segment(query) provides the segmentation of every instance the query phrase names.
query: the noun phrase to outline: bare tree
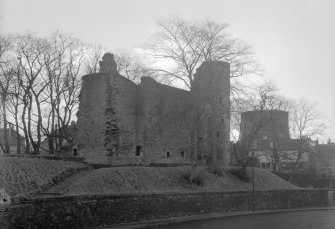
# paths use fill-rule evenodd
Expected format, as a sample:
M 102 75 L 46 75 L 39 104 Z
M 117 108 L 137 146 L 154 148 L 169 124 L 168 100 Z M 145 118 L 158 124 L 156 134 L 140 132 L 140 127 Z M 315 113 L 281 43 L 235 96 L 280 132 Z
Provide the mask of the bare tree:
M 137 56 L 126 51 L 120 51 L 116 53 L 115 57 L 115 61 L 117 65 L 117 69 L 119 73 L 127 78 L 132 81 L 138 84 L 139 83 L 142 76 L 146 76 L 153 77 L 153 73 L 152 72 Z
M 84 67 L 84 74 L 91 74 L 99 72 L 99 62 L 102 58 L 102 57 L 105 52 L 103 47 L 101 46 L 94 46 L 86 49 L 86 53 L 87 57 L 85 60 Z
M 10 86 L 14 72 L 14 70 L 11 65 L 11 61 L 7 58 L 6 57 L 6 53 L 9 52 L 12 46 L 12 41 L 11 37 L 2 35 L 0 33 L 0 90 L 1 108 L 3 121 L 4 125 L 3 130 L 3 145 L 0 141 L 0 146 L 2 149 L 4 153 L 8 154 L 10 153 L 10 149 L 8 139 L 8 131 L 7 110 L 6 103 L 8 99 L 10 92 Z
M 195 71 L 203 61 L 225 61 L 231 64 L 231 77 L 237 77 L 251 73 L 255 73 L 259 72 L 259 67 L 253 57 L 250 47 L 243 42 L 234 38 L 226 31 L 227 25 L 208 20 L 197 22 L 190 22 L 177 18 L 158 21 L 160 31 L 155 34 L 151 42 L 148 44 L 147 55 L 154 63 L 155 68 L 151 69 L 156 73 L 160 73 L 160 82 L 171 84 L 172 83 L 176 84 L 180 83 L 186 88 L 190 89 L 192 95 L 196 92 L 192 91 Z M 192 142 L 193 160 L 196 160 L 197 148 L 196 126 L 199 115 L 199 104 L 193 104 L 192 115 Z M 212 168 L 217 162 L 214 161 L 210 163 Z M 215 157 L 211 157 L 211 160 L 216 160 Z
M 232 116 L 232 122 L 235 129 L 239 129 L 240 134 L 248 132 L 247 134 L 239 135 L 238 144 L 238 160 L 242 160 L 244 161 L 249 152 L 254 149 L 257 139 L 262 131 L 266 131 L 272 140 L 272 151 L 265 151 L 261 154 L 258 154 L 259 157 L 263 156 L 272 160 L 273 164 L 273 169 L 276 170 L 284 152 L 285 147 L 288 143 L 288 136 L 281 138 L 278 132 L 282 124 L 280 120 L 275 116 L 275 112 L 280 111 L 288 111 L 290 107 L 288 100 L 282 96 L 278 95 L 278 87 L 271 82 L 266 82 L 249 91 L 248 96 L 244 100 L 240 100 L 238 104 L 234 105 L 237 112 L 234 112 Z M 241 114 L 247 111 L 258 111 L 257 116 L 253 122 L 254 123 L 245 123 L 241 122 Z M 248 125 L 252 124 L 251 127 Z
M 84 72 L 84 64 L 88 62 L 87 47 L 82 44 L 80 40 L 57 32 L 48 38 L 39 38 L 31 34 L 26 34 L 13 36 L 12 48 L 5 60 L 2 55 L 7 51 L 9 46 L 5 36 L 1 36 L 1 67 L 0 65 L 1 80 L 0 84 L 2 103 L 1 109 L 3 114 L 5 129 L 7 131 L 7 114 L 13 115 L 9 120 L 15 120 L 18 144 L 17 153 L 20 153 L 20 142 L 21 138 L 19 132 L 22 131 L 25 136 L 25 153 L 30 153 L 30 146 L 32 146 L 35 154 L 39 153 L 40 148 L 43 137 L 47 137 L 49 147 L 48 152 L 53 153 L 63 146 L 64 140 L 70 141 L 69 136 L 67 132 L 67 128 L 73 117 L 77 108 L 80 88 L 80 77 Z M 97 64 L 93 65 L 86 65 L 86 70 L 95 71 Z M 4 48 L 6 43 L 7 50 Z M 96 56 L 101 55 L 97 52 Z
M 23 102 L 22 104 L 22 99 L 20 90 L 21 90 L 20 86 L 19 81 L 21 78 L 21 74 L 19 66 L 17 61 L 13 61 L 12 64 L 12 68 L 16 70 L 14 72 L 14 76 L 11 81 L 10 91 L 10 95 L 8 98 L 8 104 L 7 102 L 8 107 L 7 107 L 9 112 L 12 116 L 14 119 L 14 123 L 16 134 L 16 143 L 17 147 L 16 149 L 16 153 L 19 154 L 21 153 L 21 147 L 22 143 L 21 140 L 20 130 L 22 130 L 20 119 L 20 111 L 22 108 Z
M 13 42 L 11 37 L 7 35 L 0 34 L 0 64 L 5 64 L 8 60 L 6 58 L 6 54 L 11 48 L 13 44 L 11 43 Z
M 160 66 L 160 61 L 164 61 L 164 67 L 157 67 L 155 70 L 161 73 L 161 81 L 165 82 L 178 81 L 182 82 L 186 88 L 191 89 L 195 71 L 203 61 L 224 61 L 230 63 L 231 69 L 231 77 L 236 77 L 253 73 L 259 73 L 260 69 L 258 63 L 253 59 L 253 54 L 250 47 L 238 39 L 234 38 L 226 31 L 228 26 L 226 24 L 222 24 L 209 20 L 189 22 L 178 18 L 174 18 L 158 21 L 158 25 L 161 30 L 154 35 L 152 41 L 148 43 L 147 56 L 156 62 L 156 66 Z
M 85 58 L 85 48 L 79 40 L 59 33 L 56 33 L 50 40 L 51 47 L 45 55 L 44 62 L 48 79 L 48 84 L 43 94 L 46 99 L 46 106 L 44 109 L 44 113 L 45 119 L 42 126 L 43 134 L 47 137 L 49 149 L 47 150 L 51 153 L 55 153 L 63 146 L 64 140 L 70 141 L 70 137 L 67 131 L 70 122 L 77 107 L 80 88 L 80 81 L 79 76 L 83 75 L 83 69 Z
M 321 113 L 317 110 L 317 104 L 308 101 L 304 99 L 300 99 L 292 102 L 292 108 L 290 112 L 290 116 L 291 130 L 293 136 L 297 139 L 298 145 L 298 153 L 295 164 L 294 169 L 295 171 L 302 157 L 303 153 L 309 152 L 310 150 L 309 142 L 312 137 L 322 136 L 327 128 L 327 121 L 323 118 Z
M 41 95 L 49 83 L 44 71 L 45 71 L 45 64 L 43 61 L 45 52 L 49 49 L 49 44 L 46 39 L 37 38 L 29 34 L 17 36 L 15 46 L 20 65 L 22 72 L 22 77 L 20 80 L 20 85 L 24 94 L 24 100 L 27 113 L 23 112 L 23 119 L 27 119 L 27 124 L 25 130 L 26 138 L 29 137 L 30 144 L 32 145 L 35 154 L 39 153 L 42 135 L 42 105 L 45 101 L 45 98 Z

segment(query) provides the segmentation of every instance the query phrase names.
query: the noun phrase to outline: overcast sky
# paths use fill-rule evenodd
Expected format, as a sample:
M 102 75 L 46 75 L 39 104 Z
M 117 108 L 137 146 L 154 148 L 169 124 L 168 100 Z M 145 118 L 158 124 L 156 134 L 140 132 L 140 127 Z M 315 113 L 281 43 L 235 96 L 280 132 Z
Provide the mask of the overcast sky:
M 325 117 L 332 120 L 330 124 L 332 131 L 328 134 L 335 142 L 335 6 L 335 0 L 198 0 L 56 0 L 0 0 L 0 32 L 9 33 L 34 32 L 42 36 L 46 36 L 57 30 L 77 36 L 86 42 L 93 44 L 101 44 L 110 50 L 121 49 L 129 49 L 139 47 L 157 30 L 154 20 L 163 17 L 177 16 L 187 19 L 200 19 L 209 18 L 221 23 L 229 23 L 229 29 L 232 34 L 252 45 L 256 57 L 266 70 L 264 78 L 273 80 L 280 88 L 282 93 L 288 97 L 297 98 L 303 97 L 318 103 L 320 110 L 324 113 Z

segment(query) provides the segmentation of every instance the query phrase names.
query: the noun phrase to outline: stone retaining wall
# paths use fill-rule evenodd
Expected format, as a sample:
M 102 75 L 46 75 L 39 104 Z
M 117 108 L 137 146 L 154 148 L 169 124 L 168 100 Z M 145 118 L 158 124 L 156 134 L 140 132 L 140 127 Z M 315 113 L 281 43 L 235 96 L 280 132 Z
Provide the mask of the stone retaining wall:
M 6 217 L 7 225 L 11 225 L 14 228 L 82 228 L 133 222 L 183 216 L 225 212 L 230 211 L 245 211 L 251 209 L 252 197 L 252 192 L 238 191 L 235 192 L 182 193 L 154 194 L 103 195 L 91 196 L 72 196 L 48 198 L 16 199 L 12 199 L 12 204 Z M 334 192 L 322 189 L 316 190 L 256 191 L 255 196 L 256 203 L 255 210 L 300 208 L 311 207 L 329 206 L 329 192 L 334 196 Z

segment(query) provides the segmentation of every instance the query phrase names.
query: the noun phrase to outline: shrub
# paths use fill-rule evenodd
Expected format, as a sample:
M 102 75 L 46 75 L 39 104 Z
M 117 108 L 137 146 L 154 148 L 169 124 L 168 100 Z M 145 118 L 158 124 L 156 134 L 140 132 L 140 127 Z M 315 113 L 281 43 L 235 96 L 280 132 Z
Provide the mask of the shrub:
M 190 180 L 191 184 L 194 184 L 198 186 L 202 186 L 204 184 L 204 180 L 203 182 L 202 176 L 201 178 L 197 173 L 197 175 L 189 179 L 189 182 Z
M 245 168 L 241 167 L 232 167 L 226 170 L 228 171 L 228 172 L 233 175 L 239 178 L 241 181 L 248 182 L 250 181 L 250 177 L 247 175 L 246 170 Z
M 223 170 L 219 167 L 215 167 L 214 172 L 213 170 L 213 174 L 217 176 L 222 177 L 224 174 Z
M 204 180 L 203 179 L 198 172 L 192 177 L 191 176 L 191 171 L 189 170 L 187 170 L 181 174 L 181 178 L 182 176 L 184 183 L 186 180 L 186 183 L 194 185 L 201 186 L 204 184 Z

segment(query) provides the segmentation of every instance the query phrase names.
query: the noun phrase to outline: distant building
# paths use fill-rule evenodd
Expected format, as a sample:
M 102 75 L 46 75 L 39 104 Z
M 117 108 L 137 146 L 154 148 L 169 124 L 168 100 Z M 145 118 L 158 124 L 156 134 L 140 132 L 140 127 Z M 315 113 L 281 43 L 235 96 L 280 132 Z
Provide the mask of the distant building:
M 54 138 L 55 139 L 56 139 L 58 144 L 60 143 L 59 139 L 63 139 L 61 141 L 61 147 L 59 147 L 58 152 L 54 152 L 63 156 L 69 156 L 73 154 L 73 147 L 74 143 L 73 140 L 76 136 L 77 132 L 77 126 L 75 121 L 72 121 L 70 125 L 68 125 L 65 129 L 65 127 L 58 129 L 55 130 L 52 134 Z M 40 150 L 41 153 L 49 153 L 50 138 L 46 137 L 45 137 L 41 143 Z M 56 146 L 54 143 L 54 148 L 56 151 Z
M 321 187 L 326 187 L 335 188 L 335 143 L 332 143 L 330 139 L 329 139 L 327 143 L 328 144 L 319 144 L 317 140 L 316 145 L 316 150 L 318 154 L 318 158 L 321 164 L 320 168 L 320 172 L 318 182 L 318 186 Z
M 273 144 L 277 144 L 282 141 L 287 141 L 290 137 L 289 133 L 288 112 L 280 110 L 257 110 L 253 111 L 249 111 L 241 113 L 240 136 L 241 142 L 248 144 L 257 144 L 258 148 L 267 149 L 273 148 Z M 252 139 L 253 143 L 251 142 L 249 143 Z
M 8 135 L 8 141 L 10 149 L 10 150 L 12 154 L 17 152 L 17 133 L 11 124 L 9 127 L 7 131 Z M 21 148 L 21 152 L 25 151 L 24 150 L 25 144 L 25 138 L 19 134 Z M 4 130 L 2 127 L 0 130 L 0 142 L 3 147 L 5 147 L 4 144 Z M 0 148 L 0 154 L 2 154 L 4 153 L 1 147 Z
M 305 171 L 310 169 L 310 154 L 315 151 L 314 143 L 309 139 L 304 140 L 300 146 L 299 140 L 293 139 L 290 138 L 288 112 L 280 110 L 256 110 L 254 111 L 248 111 L 241 114 L 240 135 L 239 149 L 242 151 L 247 151 L 243 153 L 251 157 L 253 150 L 257 159 L 257 166 L 264 169 L 290 172 L 295 166 L 299 150 L 303 151 L 302 157 L 299 161 L 298 167 L 298 171 Z M 276 164 L 276 169 L 272 168 Z M 278 163 L 274 163 L 276 159 Z
M 305 173 L 310 172 L 316 162 L 314 156 L 316 152 L 315 148 L 315 144 L 311 139 L 307 138 L 302 141 L 298 139 L 289 139 L 289 141 L 282 145 L 280 149 L 281 153 L 281 155 L 279 167 L 279 171 L 284 172 L 292 172 L 296 163 L 296 161 L 298 157 L 299 149 L 302 153 L 302 154 L 298 164 L 297 165 L 296 172 Z
M 267 145 L 263 140 L 260 144 L 256 144 L 254 149 L 255 153 L 255 158 L 256 156 L 258 162 L 257 167 L 269 170 L 273 170 L 274 162 L 274 150 L 280 151 L 278 152 L 279 158 L 280 156 L 277 170 L 283 172 L 291 172 L 295 165 L 298 155 L 298 150 L 299 148 L 297 139 L 290 139 L 284 143 L 283 141 L 280 146 L 276 143 L 270 142 L 269 141 Z M 299 161 L 297 169 L 301 172 L 308 170 L 310 167 L 310 155 L 316 150 L 312 146 L 307 146 L 311 143 L 305 143 L 303 148 L 303 152 L 302 157 Z M 252 153 L 251 150 L 248 154 L 251 158 Z M 305 150 L 309 147 L 309 150 Z
M 316 145 L 316 149 L 320 156 L 321 161 L 324 168 L 333 168 L 335 172 L 335 143 L 333 143 L 329 140 L 327 144 L 319 144 L 317 141 Z

